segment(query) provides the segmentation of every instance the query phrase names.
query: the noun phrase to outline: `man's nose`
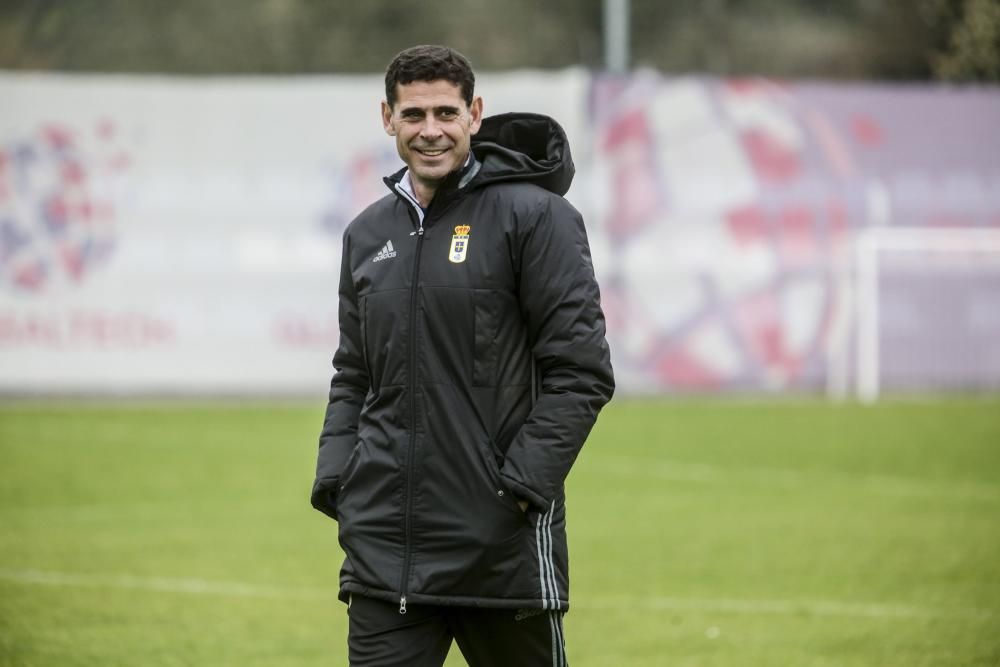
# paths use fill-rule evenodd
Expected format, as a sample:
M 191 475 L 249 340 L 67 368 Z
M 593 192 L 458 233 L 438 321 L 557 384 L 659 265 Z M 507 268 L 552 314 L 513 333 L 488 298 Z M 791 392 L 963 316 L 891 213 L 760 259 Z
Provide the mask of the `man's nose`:
M 432 115 L 428 115 L 422 126 L 421 132 L 421 136 L 426 139 L 435 139 L 441 136 L 442 132 L 440 126 Z

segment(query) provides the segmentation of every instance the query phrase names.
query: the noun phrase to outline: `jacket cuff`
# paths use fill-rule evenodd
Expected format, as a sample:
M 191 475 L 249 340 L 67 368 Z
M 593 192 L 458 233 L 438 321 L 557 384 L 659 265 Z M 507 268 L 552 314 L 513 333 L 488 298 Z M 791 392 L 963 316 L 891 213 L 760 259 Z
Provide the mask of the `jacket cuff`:
M 336 510 L 336 492 L 338 488 L 339 477 L 317 479 L 313 486 L 311 497 L 311 503 L 314 508 L 322 512 L 335 520 L 337 519 Z
M 517 480 L 501 472 L 501 477 L 503 482 L 510 492 L 518 499 L 529 502 L 532 508 L 544 513 L 550 508 L 551 502 Z

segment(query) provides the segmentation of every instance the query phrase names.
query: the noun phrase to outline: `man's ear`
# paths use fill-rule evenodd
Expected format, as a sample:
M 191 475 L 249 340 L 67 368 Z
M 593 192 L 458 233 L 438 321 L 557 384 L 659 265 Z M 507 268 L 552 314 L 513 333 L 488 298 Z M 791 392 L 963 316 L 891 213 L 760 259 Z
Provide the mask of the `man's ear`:
M 390 136 L 396 136 L 396 131 L 392 123 L 393 112 L 387 101 L 383 100 L 381 103 L 381 113 L 384 130 Z
M 470 133 L 474 135 L 479 131 L 483 117 L 484 109 L 484 103 L 482 97 L 476 96 L 473 100 L 469 108 L 470 112 Z

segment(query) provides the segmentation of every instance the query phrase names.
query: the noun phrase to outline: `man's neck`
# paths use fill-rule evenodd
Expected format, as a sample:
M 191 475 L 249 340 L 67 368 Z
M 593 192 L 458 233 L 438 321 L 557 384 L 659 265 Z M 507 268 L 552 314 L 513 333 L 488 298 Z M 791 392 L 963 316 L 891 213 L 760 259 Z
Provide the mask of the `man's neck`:
M 414 197 L 418 202 L 422 208 L 426 209 L 429 205 L 435 194 L 440 181 L 432 182 L 428 183 L 420 180 L 412 178 L 412 173 L 408 171 L 406 177 L 409 182 L 409 186 L 407 189 L 411 191 Z

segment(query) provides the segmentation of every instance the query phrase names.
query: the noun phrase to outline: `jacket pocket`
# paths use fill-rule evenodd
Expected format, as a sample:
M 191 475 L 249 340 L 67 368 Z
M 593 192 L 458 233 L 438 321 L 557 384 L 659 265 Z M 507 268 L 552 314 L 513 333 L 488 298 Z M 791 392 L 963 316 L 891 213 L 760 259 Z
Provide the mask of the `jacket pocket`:
M 473 296 L 474 308 L 474 331 L 473 386 L 486 387 L 496 386 L 498 346 L 497 341 L 499 326 L 499 321 L 502 304 L 495 290 L 484 290 L 476 289 Z
M 500 473 L 500 466 L 503 459 L 502 454 L 492 442 L 480 443 L 478 448 L 490 481 L 492 495 L 503 505 L 508 509 L 512 510 L 527 521 L 526 513 L 522 510 L 516 498 L 504 485 Z
M 336 493 L 335 497 L 338 507 L 344 495 L 359 466 L 359 462 L 364 443 L 360 439 L 350 453 L 337 482 Z
M 369 346 L 368 337 L 369 331 L 367 310 L 368 312 L 368 300 L 367 296 L 362 296 L 359 301 L 359 313 L 362 361 L 366 372 L 369 378 L 369 382 L 375 389 L 375 379 L 371 371 L 369 360 Z

